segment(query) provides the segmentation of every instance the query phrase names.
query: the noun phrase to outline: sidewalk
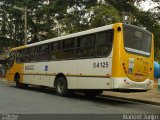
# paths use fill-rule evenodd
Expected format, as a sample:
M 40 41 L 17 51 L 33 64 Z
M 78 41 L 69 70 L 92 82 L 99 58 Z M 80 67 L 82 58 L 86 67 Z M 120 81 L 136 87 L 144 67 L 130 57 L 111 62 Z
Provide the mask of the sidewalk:
M 105 91 L 103 92 L 103 96 L 114 98 L 126 100 L 130 100 L 132 101 L 145 103 L 149 104 L 158 105 L 160 106 L 160 91 L 158 91 L 157 84 L 156 82 L 153 89 L 146 92 L 135 92 L 125 93 L 119 92 Z

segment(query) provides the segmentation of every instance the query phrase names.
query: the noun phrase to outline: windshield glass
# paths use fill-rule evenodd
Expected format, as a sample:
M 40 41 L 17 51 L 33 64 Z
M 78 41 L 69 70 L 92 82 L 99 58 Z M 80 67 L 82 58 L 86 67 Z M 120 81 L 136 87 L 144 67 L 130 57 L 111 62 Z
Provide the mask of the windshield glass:
M 152 34 L 148 32 L 137 27 L 136 27 L 129 25 L 124 25 L 124 40 L 125 50 L 132 53 L 135 53 L 147 56 L 150 56 L 151 50 L 151 46 Z
M 10 69 L 13 65 L 15 57 L 15 51 L 12 51 L 9 56 L 8 60 L 7 61 L 7 65 L 8 63 L 7 69 Z

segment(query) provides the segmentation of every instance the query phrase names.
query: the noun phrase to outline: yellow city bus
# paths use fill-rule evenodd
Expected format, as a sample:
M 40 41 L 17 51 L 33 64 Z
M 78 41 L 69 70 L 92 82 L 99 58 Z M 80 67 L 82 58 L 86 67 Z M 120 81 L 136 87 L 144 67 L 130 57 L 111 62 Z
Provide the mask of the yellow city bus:
M 7 80 L 10 81 L 15 82 L 17 87 L 22 87 L 30 85 L 35 85 L 55 88 L 58 95 L 64 96 L 68 95 L 70 91 L 82 91 L 86 94 L 91 95 L 96 95 L 100 94 L 104 90 L 147 90 L 152 89 L 154 81 L 153 73 L 154 69 L 153 65 L 154 57 L 154 46 L 153 35 L 148 31 L 136 26 L 119 23 L 108 25 L 101 27 L 72 34 L 59 37 L 39 42 L 18 47 L 12 49 L 8 61 L 8 70 L 6 76 Z

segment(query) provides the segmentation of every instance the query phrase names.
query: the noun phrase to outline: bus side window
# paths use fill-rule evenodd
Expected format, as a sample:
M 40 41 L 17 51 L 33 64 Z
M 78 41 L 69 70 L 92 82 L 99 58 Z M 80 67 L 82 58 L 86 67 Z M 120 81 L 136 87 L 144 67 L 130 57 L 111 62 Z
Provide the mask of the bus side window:
M 49 53 L 48 55 L 49 51 L 49 47 L 50 48 L 49 44 L 43 44 L 41 45 L 38 47 L 37 48 L 38 50 L 37 51 L 38 53 L 37 54 L 38 56 L 37 57 L 38 61 L 45 61 L 49 59 Z
M 102 57 L 105 56 L 109 55 L 109 53 L 110 53 L 112 48 L 113 34 L 113 30 L 109 30 L 107 31 L 99 32 L 98 35 L 97 42 L 96 40 L 97 48 L 97 56 L 101 57 L 102 55 Z
M 13 50 L 10 54 L 8 61 L 7 59 L 8 64 L 7 69 L 10 69 L 13 65 L 15 58 L 15 56 L 16 52 L 14 51 Z
M 95 56 L 94 55 L 95 41 L 96 36 L 94 35 L 96 34 L 89 34 L 91 35 L 87 35 L 77 38 L 77 43 L 76 48 L 77 46 L 76 53 L 78 58 L 82 58 L 85 57 L 86 58 Z
M 39 53 L 39 46 L 35 46 L 35 61 L 36 61 L 40 60 L 38 59 Z
M 31 49 L 27 48 L 26 51 L 25 55 L 26 54 L 25 56 L 26 60 L 24 61 L 29 62 L 30 62 L 30 50 Z
M 22 63 L 23 62 L 22 51 L 23 50 L 17 50 L 16 57 L 16 62 L 18 63 Z
M 49 51 L 49 44 L 43 44 L 41 45 L 40 46 L 40 50 L 39 48 L 40 53 L 45 53 Z
M 75 39 L 74 41 L 75 38 L 72 38 L 64 40 L 62 42 L 62 49 L 60 53 L 61 54 L 61 58 L 59 59 L 70 59 L 74 58 L 74 45 L 75 41 L 74 43 Z
M 23 49 L 22 52 L 23 62 L 27 62 L 27 49 Z
M 58 42 L 54 42 L 50 43 L 50 49 L 49 56 L 49 60 L 53 60 L 58 59 L 58 58 L 60 51 L 60 45 L 61 47 L 60 41 Z
M 34 59 L 36 59 L 35 55 L 36 49 L 36 47 L 32 47 L 28 49 L 30 49 L 30 62 L 32 62 L 37 61 Z

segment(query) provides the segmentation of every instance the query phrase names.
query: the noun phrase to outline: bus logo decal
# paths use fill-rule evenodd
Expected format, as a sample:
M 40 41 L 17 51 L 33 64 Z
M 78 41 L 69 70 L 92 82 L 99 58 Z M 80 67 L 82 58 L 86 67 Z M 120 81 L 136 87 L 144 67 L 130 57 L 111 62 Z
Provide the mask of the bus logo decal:
M 45 66 L 45 71 L 48 71 L 48 65 Z
M 34 66 L 32 65 L 27 65 L 29 66 L 25 66 L 25 71 L 30 70 L 34 70 Z

